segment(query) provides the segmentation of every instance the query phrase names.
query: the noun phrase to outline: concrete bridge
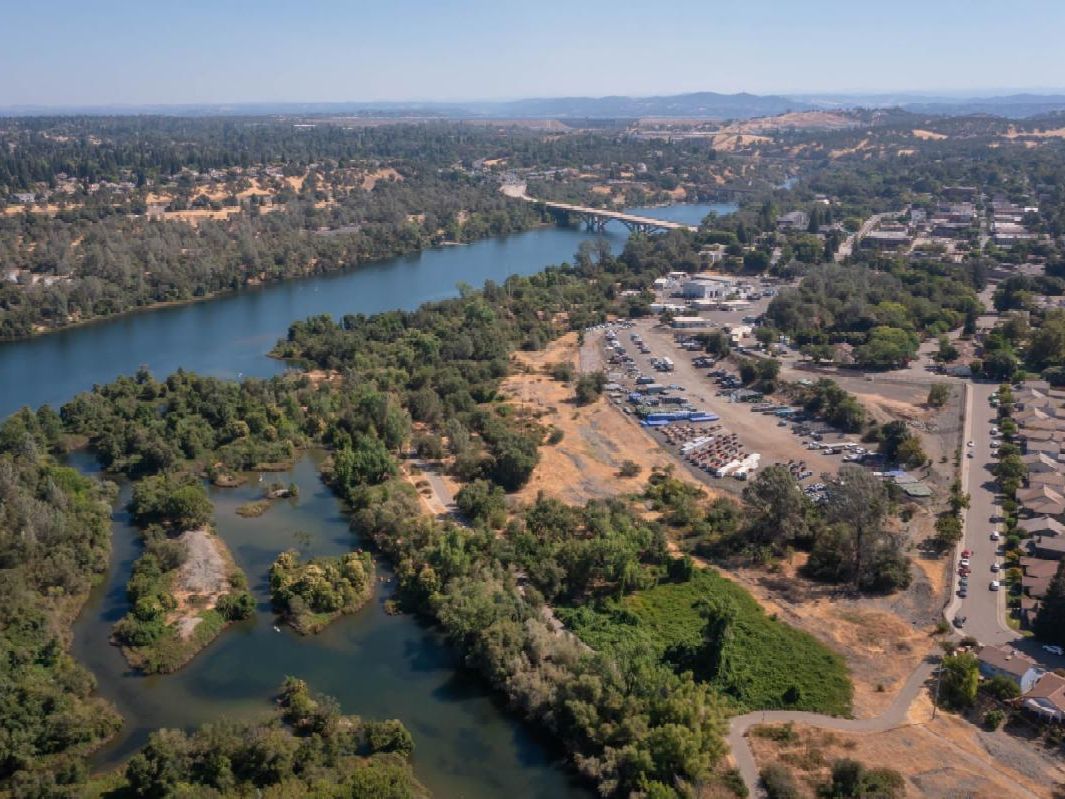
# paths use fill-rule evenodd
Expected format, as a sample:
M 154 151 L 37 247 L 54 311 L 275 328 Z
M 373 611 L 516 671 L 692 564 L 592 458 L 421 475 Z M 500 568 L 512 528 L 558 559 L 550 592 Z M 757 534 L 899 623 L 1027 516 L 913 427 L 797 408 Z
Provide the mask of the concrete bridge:
M 673 230 L 697 231 L 699 227 L 682 223 L 664 220 L 607 209 L 581 206 L 558 202 L 542 200 L 527 196 L 525 184 L 504 183 L 501 190 L 508 196 L 523 200 L 545 208 L 564 221 L 583 223 L 587 229 L 601 232 L 610 221 L 618 221 L 634 232 L 653 232 Z

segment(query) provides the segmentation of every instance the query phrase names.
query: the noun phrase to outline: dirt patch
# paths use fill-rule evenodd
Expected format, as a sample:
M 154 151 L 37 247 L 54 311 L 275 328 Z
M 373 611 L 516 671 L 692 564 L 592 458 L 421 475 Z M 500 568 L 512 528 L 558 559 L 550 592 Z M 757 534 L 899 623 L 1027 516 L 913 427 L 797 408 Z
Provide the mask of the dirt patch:
M 941 713 L 932 721 L 929 701 L 915 703 L 911 716 L 911 724 L 880 733 L 847 733 L 820 730 L 796 724 L 784 740 L 775 740 L 752 733 L 749 738 L 756 761 L 760 766 L 775 762 L 791 769 L 803 797 L 815 797 L 815 785 L 828 781 L 832 761 L 842 758 L 856 759 L 870 768 L 889 767 L 901 773 L 906 781 L 906 794 L 910 797 L 1011 797 L 1051 797 L 1052 786 L 1065 778 L 1060 766 L 1004 732 L 986 733 L 949 714 Z
M 948 138 L 947 135 L 923 129 L 912 129 L 912 135 L 916 138 L 922 140 L 943 140 Z
M 516 496 L 520 502 L 533 502 L 539 492 L 573 503 L 582 503 L 590 499 L 641 491 L 652 469 L 673 466 L 678 476 L 689 479 L 678 461 L 670 456 L 635 422 L 602 400 L 581 408 L 573 403 L 574 389 L 572 385 L 556 381 L 544 373 L 545 365 L 566 362 L 577 368 L 579 356 L 576 333 L 570 333 L 554 342 L 542 352 L 515 354 L 516 372 L 504 381 L 501 391 L 525 413 L 536 418 L 544 426 L 562 431 L 561 442 L 541 448 L 541 459 L 530 481 Z M 636 477 L 620 478 L 618 470 L 627 459 L 641 467 Z
M 382 168 L 366 174 L 362 179 L 361 186 L 364 190 L 369 191 L 374 189 L 377 183 L 383 180 L 391 180 L 402 181 L 403 177 L 394 168 Z
M 205 527 L 184 532 L 178 539 L 186 548 L 187 558 L 175 575 L 173 593 L 177 606 L 168 617 L 167 622 L 176 624 L 181 638 L 188 639 L 201 621 L 201 612 L 214 608 L 221 596 L 229 593 L 230 585 L 229 579 L 231 558 L 222 540 Z

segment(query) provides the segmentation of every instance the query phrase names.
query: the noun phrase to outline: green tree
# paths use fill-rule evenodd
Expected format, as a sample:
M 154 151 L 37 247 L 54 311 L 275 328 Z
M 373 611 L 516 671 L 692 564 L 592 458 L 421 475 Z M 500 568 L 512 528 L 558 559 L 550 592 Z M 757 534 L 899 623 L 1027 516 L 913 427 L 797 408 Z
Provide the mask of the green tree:
M 971 706 L 975 701 L 979 685 L 979 670 L 977 658 L 968 652 L 944 657 L 940 667 L 940 680 L 939 695 L 946 708 L 963 709 Z
M 1046 643 L 1065 646 L 1065 559 L 1059 563 L 1055 574 L 1049 584 L 1033 626 L 1034 632 L 1037 638 Z

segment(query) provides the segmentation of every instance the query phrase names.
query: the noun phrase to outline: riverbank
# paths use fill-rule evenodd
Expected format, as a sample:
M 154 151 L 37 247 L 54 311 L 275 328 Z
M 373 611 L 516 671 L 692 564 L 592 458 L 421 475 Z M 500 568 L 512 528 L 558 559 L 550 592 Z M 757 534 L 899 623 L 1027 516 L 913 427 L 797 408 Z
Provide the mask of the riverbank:
M 306 271 L 302 273 L 271 278 L 251 277 L 245 279 L 245 283 L 238 288 L 209 292 L 196 296 L 174 300 L 157 301 L 130 307 L 113 313 L 69 321 L 57 326 L 35 325 L 31 334 L 14 337 L 0 337 L 0 344 L 16 343 L 71 330 L 170 308 L 178 308 L 235 296 L 281 284 L 302 281 L 310 278 L 373 266 L 397 258 L 401 258 L 438 249 L 467 246 L 496 237 L 498 234 L 490 233 L 467 242 L 438 241 L 425 246 L 404 249 L 356 263 L 344 264 L 332 269 Z M 537 229 L 555 226 L 554 221 L 543 221 L 520 227 L 504 235 L 510 235 L 532 231 Z

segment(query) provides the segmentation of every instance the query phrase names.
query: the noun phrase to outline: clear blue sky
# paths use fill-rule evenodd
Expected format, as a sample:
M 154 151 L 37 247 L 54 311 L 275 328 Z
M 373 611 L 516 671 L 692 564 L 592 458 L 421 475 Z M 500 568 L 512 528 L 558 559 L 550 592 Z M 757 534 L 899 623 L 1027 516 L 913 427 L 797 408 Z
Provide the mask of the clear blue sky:
M 536 96 L 674 93 L 697 90 L 771 92 L 992 89 L 1065 85 L 1065 4 L 1059 0 L 894 0 L 874 2 L 859 0 L 565 0 L 347 0 L 0 0 L 0 104 L 216 103 L 250 101 L 312 101 L 515 98 Z

